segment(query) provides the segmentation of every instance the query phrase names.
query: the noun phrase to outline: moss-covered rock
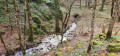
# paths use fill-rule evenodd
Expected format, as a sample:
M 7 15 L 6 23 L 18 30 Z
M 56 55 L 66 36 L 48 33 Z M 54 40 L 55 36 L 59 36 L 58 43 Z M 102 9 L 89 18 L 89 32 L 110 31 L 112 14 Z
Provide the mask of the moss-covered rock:
M 55 56 L 62 56 L 61 53 L 62 52 L 57 52 L 56 51 Z
M 73 39 L 69 38 L 66 40 L 70 41 Z
M 120 43 L 110 43 L 107 48 L 108 51 L 111 52 L 119 52 L 120 50 Z
M 77 44 L 76 47 L 80 47 L 81 49 L 81 44 Z
M 117 54 L 113 53 L 109 53 L 105 54 L 100 55 L 102 56 L 119 56 Z
M 0 34 L 2 35 L 6 33 L 2 30 L 0 30 Z
M 97 45 L 98 43 L 98 41 L 93 41 L 93 45 Z
M 106 34 L 102 33 L 95 35 L 94 39 L 98 39 L 99 38 L 101 40 L 105 40 L 106 38 Z

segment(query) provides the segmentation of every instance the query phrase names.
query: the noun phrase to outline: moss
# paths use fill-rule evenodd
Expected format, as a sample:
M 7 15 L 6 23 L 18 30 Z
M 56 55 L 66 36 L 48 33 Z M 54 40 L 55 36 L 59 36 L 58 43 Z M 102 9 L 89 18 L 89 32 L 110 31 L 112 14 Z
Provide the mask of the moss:
M 98 41 L 93 41 L 93 45 L 97 45 L 98 43 Z
M 100 55 L 102 56 L 119 56 L 117 54 L 113 53 L 109 53 L 105 54 Z
M 69 38 L 66 40 L 70 41 L 73 39 Z
M 69 53 L 70 51 L 70 49 L 66 49 L 68 50 L 65 52 Z
M 102 54 L 101 56 L 106 56 L 106 54 Z
M 68 41 L 65 40 L 62 42 L 66 43 Z
M 118 56 L 114 53 L 107 53 L 107 56 Z
M 0 34 L 2 35 L 6 33 L 2 30 L 0 30 Z
M 76 47 L 80 47 L 81 49 L 81 44 L 77 44 Z
M 19 36 L 16 36 L 15 39 L 19 40 Z
M 86 40 L 86 42 L 89 42 L 91 40 Z
M 105 37 L 103 36 L 100 37 L 101 40 L 105 40 Z
M 119 43 L 120 43 L 120 39 L 116 39 L 116 42 Z
M 111 52 L 115 52 L 113 51 L 118 52 L 120 51 L 120 43 L 110 43 L 107 48 L 108 51 Z
M 62 52 L 57 52 L 56 51 L 55 56 L 62 56 L 61 53 Z

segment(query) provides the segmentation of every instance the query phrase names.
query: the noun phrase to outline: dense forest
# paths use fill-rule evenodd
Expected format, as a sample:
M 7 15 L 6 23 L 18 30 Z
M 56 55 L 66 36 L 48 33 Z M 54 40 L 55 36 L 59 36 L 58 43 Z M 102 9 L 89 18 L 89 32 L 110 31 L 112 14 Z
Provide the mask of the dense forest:
M 0 0 L 0 56 L 120 56 L 120 0 Z

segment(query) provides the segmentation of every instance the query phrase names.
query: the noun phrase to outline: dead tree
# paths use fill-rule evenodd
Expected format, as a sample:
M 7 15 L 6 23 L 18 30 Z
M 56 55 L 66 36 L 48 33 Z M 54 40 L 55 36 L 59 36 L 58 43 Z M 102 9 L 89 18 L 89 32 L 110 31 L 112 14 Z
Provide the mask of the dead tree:
M 13 31 L 12 20 L 10 17 L 10 13 L 9 6 L 8 6 L 9 4 L 8 0 L 6 0 L 6 2 L 7 14 L 9 20 L 10 28 L 10 35 L 12 35 Z
M 92 41 L 94 33 L 94 24 L 95 16 L 96 4 L 97 0 L 94 0 L 94 4 L 95 2 L 93 9 L 92 17 L 91 24 L 91 33 L 89 45 L 87 51 L 87 53 L 90 53 L 92 44 Z
M 27 12 L 28 18 L 29 30 L 29 36 L 28 40 L 29 42 L 33 42 L 34 40 L 33 33 L 32 20 L 31 12 L 30 9 L 31 11 L 30 6 L 30 0 L 26 0 Z

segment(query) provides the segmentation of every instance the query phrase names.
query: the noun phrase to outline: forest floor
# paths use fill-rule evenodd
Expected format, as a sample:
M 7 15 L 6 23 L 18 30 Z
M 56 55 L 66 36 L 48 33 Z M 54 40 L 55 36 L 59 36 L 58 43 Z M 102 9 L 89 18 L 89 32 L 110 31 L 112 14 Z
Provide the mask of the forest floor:
M 86 9 L 82 8 L 84 9 L 79 9 L 77 5 L 76 7 L 74 4 L 71 14 L 71 18 L 73 18 L 72 16 L 77 13 L 78 14 L 80 15 L 80 18 L 75 20 L 77 20 L 77 27 L 75 31 L 74 32 L 75 35 L 73 39 L 69 41 L 65 41 L 63 45 L 60 44 L 58 47 L 52 48 L 54 49 L 49 52 L 43 55 L 44 56 L 55 56 L 56 51 L 57 52 L 59 52 L 62 54 L 60 55 L 69 56 L 78 56 L 76 55 L 86 56 L 86 53 L 89 42 L 90 36 L 90 25 L 92 17 L 92 10 Z M 109 22 L 110 17 L 111 19 L 110 14 L 110 9 L 107 8 L 111 6 L 105 6 L 105 8 L 103 12 L 97 11 L 96 12 L 95 24 L 95 28 L 94 31 L 95 29 L 94 35 L 96 35 L 102 32 L 102 25 L 105 24 L 106 24 L 106 33 L 107 31 L 108 26 Z M 19 40 L 17 40 L 18 38 L 18 36 L 15 28 L 15 31 L 13 33 L 13 34 L 11 37 L 9 33 L 10 33 L 10 29 L 7 28 L 9 27 L 7 27 L 2 23 L 0 23 L 0 27 L 1 31 L 3 29 L 5 31 L 5 35 L 3 35 L 3 38 L 5 41 L 7 48 L 14 50 L 14 48 L 19 48 L 19 43 L 18 45 Z M 107 41 L 101 41 L 104 42 L 103 45 L 98 45 L 94 48 L 92 50 L 92 55 L 95 55 L 100 56 L 104 53 L 109 53 L 106 50 L 106 46 L 107 46 L 109 42 Z M 27 48 L 31 48 L 31 46 L 36 45 L 40 43 L 40 40 L 44 37 L 36 36 L 35 35 L 36 39 L 35 37 L 35 42 L 31 44 L 32 43 L 28 43 L 27 42 L 28 46 Z M 120 22 L 116 22 L 115 27 L 114 25 L 113 33 L 117 31 L 119 29 L 120 23 Z M 5 51 L 5 50 L 2 43 L 1 42 L 0 40 L 0 55 L 6 52 Z M 120 32 L 118 32 L 118 36 L 120 36 Z M 37 56 L 39 56 L 39 54 L 34 55 Z M 115 53 L 118 54 L 120 56 L 120 54 L 119 53 Z M 76 4 L 78 5 L 77 2 Z M 99 7 L 98 5 L 98 7 L 97 10 Z M 73 20 L 75 19 L 70 19 Z M 47 36 L 46 34 L 45 36 Z M 84 33 L 81 33 L 82 32 Z

